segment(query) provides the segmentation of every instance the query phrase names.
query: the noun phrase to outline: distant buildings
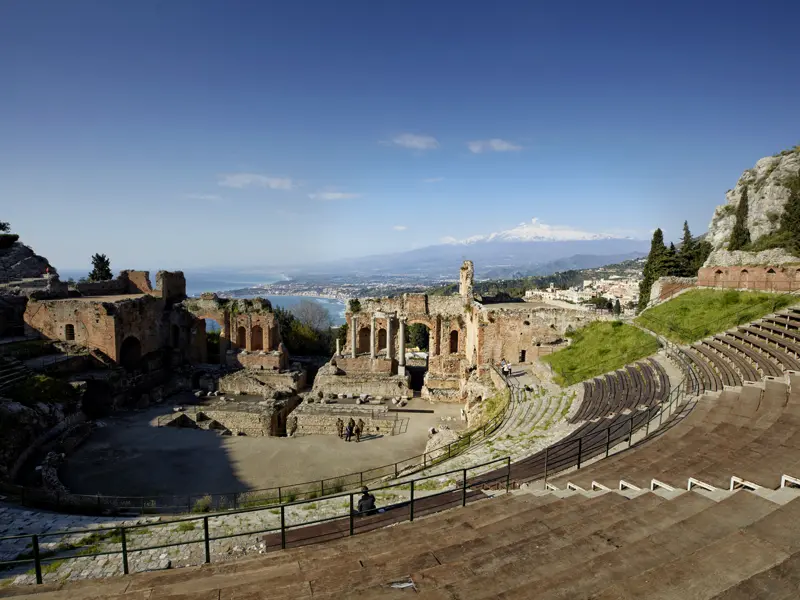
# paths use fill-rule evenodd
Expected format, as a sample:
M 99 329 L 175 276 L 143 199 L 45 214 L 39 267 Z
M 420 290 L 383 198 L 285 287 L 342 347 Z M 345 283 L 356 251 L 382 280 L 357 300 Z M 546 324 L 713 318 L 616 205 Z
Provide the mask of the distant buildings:
M 641 276 L 637 273 L 625 275 L 612 275 L 606 278 L 584 280 L 581 286 L 574 286 L 568 289 L 558 289 L 551 283 L 549 287 L 543 290 L 538 289 L 526 290 L 525 295 L 525 300 L 561 301 L 578 304 L 587 302 L 593 298 L 602 297 L 612 300 L 618 299 L 623 307 L 631 303 L 637 303 Z

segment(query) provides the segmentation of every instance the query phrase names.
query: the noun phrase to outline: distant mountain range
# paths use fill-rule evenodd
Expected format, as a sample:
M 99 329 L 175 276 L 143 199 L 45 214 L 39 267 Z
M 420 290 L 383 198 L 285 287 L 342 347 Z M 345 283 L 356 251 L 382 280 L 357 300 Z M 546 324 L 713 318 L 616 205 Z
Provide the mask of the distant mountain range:
M 626 238 L 598 237 L 594 239 L 520 241 L 497 236 L 487 236 L 479 238 L 430 246 L 409 251 L 333 261 L 309 267 L 287 271 L 293 278 L 300 278 L 304 275 L 355 275 L 361 277 L 407 276 L 417 278 L 454 279 L 463 260 L 474 261 L 476 277 L 480 279 L 538 275 L 572 269 L 592 268 L 645 256 L 650 242 Z

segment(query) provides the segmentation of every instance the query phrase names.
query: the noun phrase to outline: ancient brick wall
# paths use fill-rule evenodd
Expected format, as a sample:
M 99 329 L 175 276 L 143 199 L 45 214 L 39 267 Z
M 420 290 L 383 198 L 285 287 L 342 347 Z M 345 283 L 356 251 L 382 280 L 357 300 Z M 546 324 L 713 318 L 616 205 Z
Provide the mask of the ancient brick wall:
M 186 298 L 186 281 L 183 272 L 179 271 L 172 272 L 166 271 L 159 271 L 156 276 L 156 292 L 165 300 L 170 302 L 177 301 L 181 301 Z
M 245 351 L 237 353 L 231 355 L 231 365 L 251 369 L 268 370 L 278 370 L 285 369 L 288 365 L 288 356 L 278 351 L 270 352 L 262 352 L 252 353 Z
M 83 299 L 39 300 L 31 299 L 28 303 L 24 317 L 26 328 L 30 333 L 37 333 L 46 339 L 68 341 L 85 347 L 98 349 L 113 360 L 117 360 L 117 341 L 115 317 L 116 313 L 112 303 L 93 302 Z
M 386 406 L 378 405 L 345 405 L 331 404 L 303 403 L 292 412 L 290 417 L 296 417 L 298 426 L 295 435 L 310 435 L 314 434 L 337 435 L 338 431 L 336 423 L 339 418 L 346 424 L 351 417 L 356 421 L 360 419 L 364 421 L 365 425 L 362 435 L 392 435 L 398 419 L 394 414 L 389 413 Z
M 520 362 L 524 350 L 525 363 L 535 359 L 538 347 L 552 345 L 562 341 L 568 328 L 577 329 L 597 319 L 595 315 L 585 311 L 546 307 L 529 307 L 521 306 L 520 309 L 494 309 L 489 305 L 484 308 L 481 326 L 479 363 L 484 364 L 497 364 L 503 358 L 513 363 Z
M 800 265 L 790 265 L 768 266 L 759 265 L 755 266 L 748 265 L 742 266 L 718 266 L 704 267 L 699 270 L 697 285 L 701 287 L 713 287 L 717 288 L 785 292 L 800 290 Z
M 652 284 L 648 306 L 652 306 L 669 298 L 685 290 L 693 288 L 697 285 L 697 278 L 669 277 L 661 277 Z

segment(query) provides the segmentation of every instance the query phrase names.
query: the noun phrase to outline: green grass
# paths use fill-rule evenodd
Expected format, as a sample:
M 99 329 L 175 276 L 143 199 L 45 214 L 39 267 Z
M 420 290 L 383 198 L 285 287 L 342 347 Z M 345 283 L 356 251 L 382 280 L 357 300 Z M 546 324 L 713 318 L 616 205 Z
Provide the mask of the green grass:
M 615 370 L 627 364 L 656 352 L 659 346 L 657 340 L 652 336 L 632 326 L 615 321 L 613 322 L 596 322 L 577 330 L 570 335 L 572 342 L 567 348 L 546 356 L 541 359 L 551 365 L 555 373 L 555 381 L 560 385 L 570 385 L 609 371 Z
M 690 343 L 741 324 L 749 322 L 797 302 L 796 296 L 729 290 L 709 290 L 691 290 L 669 301 L 643 312 L 636 320 L 638 324 L 658 333 L 675 342 Z
M 178 524 L 175 531 L 182 532 L 189 532 L 195 530 L 195 523 L 189 521 L 185 521 Z

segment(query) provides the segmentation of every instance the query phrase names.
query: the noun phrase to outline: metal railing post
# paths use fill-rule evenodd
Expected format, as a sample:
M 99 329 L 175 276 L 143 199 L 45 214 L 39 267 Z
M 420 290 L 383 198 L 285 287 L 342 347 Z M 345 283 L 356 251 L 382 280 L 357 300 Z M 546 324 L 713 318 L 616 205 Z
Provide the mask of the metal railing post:
M 40 555 L 38 539 L 38 535 L 34 534 L 32 537 L 32 547 L 34 558 L 34 564 L 36 579 L 37 584 L 43 584 L 42 576 Z
M 411 479 L 410 496 L 410 521 L 414 521 L 414 499 L 415 481 Z
M 352 493 L 350 493 L 349 498 L 350 507 L 349 520 L 349 535 L 352 536 L 354 535 L 354 497 Z
M 209 519 L 207 516 L 203 518 L 204 540 L 205 562 L 207 564 L 211 563 L 210 548 L 209 523 Z
M 282 504 L 282 493 L 281 488 L 282 487 L 278 486 L 278 503 L 281 504 Z
M 394 463 L 394 477 L 397 478 L 398 474 L 398 464 L 396 463 Z
M 324 480 L 321 480 L 321 491 L 320 496 L 324 496 Z
M 610 425 L 606 430 L 606 451 L 605 455 L 607 459 L 609 457 L 610 449 Z
M 286 548 L 285 519 L 285 505 L 281 504 L 280 511 L 281 535 L 281 548 L 284 549 Z
M 581 437 L 579 438 L 578 439 L 578 449 L 577 464 L 577 468 L 579 471 L 581 464 L 582 444 L 582 437 Z
M 547 472 L 549 453 L 549 445 L 545 450 L 544 471 L 544 482 L 546 485 L 547 479 Z
M 122 550 L 123 574 L 129 574 L 129 568 L 127 551 L 126 530 L 123 526 L 120 529 L 121 542 Z
M 510 489 L 510 485 L 511 465 L 511 461 L 510 457 L 511 456 L 507 457 L 507 466 L 506 487 L 506 493 L 509 493 Z
M 632 443 L 633 420 L 633 415 L 629 420 L 629 441 L 628 448 L 630 448 Z
M 646 433 L 646 437 L 650 436 L 649 435 L 649 425 L 651 417 L 651 408 L 648 408 L 647 411 Z
M 462 506 L 466 506 L 467 488 L 467 470 L 465 467 L 462 474 Z

